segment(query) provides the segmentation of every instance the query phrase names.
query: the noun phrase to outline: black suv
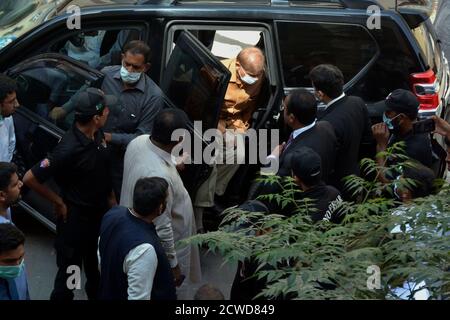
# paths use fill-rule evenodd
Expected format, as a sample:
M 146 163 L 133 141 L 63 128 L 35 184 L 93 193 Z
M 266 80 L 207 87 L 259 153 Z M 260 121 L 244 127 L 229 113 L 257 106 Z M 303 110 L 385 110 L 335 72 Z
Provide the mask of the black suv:
M 48 116 L 52 107 L 62 105 L 84 84 L 99 86 L 102 80 L 101 61 L 84 63 L 82 58 L 71 58 L 66 49 L 71 38 L 84 38 L 88 43 L 97 40 L 96 46 L 99 56 L 108 58 L 108 64 L 120 64 L 120 50 L 124 43 L 133 39 L 145 40 L 153 50 L 152 67 L 148 74 L 161 86 L 168 98 L 167 104 L 186 110 L 192 120 L 203 120 L 203 130 L 216 127 L 220 110 L 230 75 L 219 60 L 234 56 L 243 47 L 256 45 L 263 49 L 267 58 L 267 77 L 264 102 L 253 115 L 252 126 L 256 129 L 281 127 L 280 107 L 282 96 L 297 88 L 312 88 L 308 75 L 313 66 L 323 63 L 338 65 L 345 77 L 345 90 L 347 94 L 360 96 L 366 101 L 373 123 L 379 122 L 383 111 L 378 102 L 396 88 L 412 89 L 421 102 L 421 115 L 437 114 L 445 116 L 449 97 L 449 74 L 447 61 L 444 57 L 429 18 L 429 4 L 425 1 L 385 1 L 327 0 L 316 1 L 258 0 L 226 1 L 180 0 L 167 4 L 158 4 L 153 0 L 152 4 L 83 8 L 81 16 L 81 29 L 68 29 L 69 15 L 59 16 L 26 33 L 0 52 L 0 70 L 17 79 L 19 86 L 18 98 L 22 106 L 14 115 L 17 141 L 16 161 L 24 171 L 41 159 L 54 147 L 70 123 L 70 117 L 64 121 L 54 121 Z M 21 206 L 52 228 L 51 207 L 32 192 L 25 190 Z M 228 195 L 244 198 L 257 169 L 256 165 L 243 165 L 228 187 Z M 209 172 L 208 165 L 191 165 L 183 174 L 185 184 L 192 197 Z M 381 28 L 371 28 L 367 22 L 374 4 L 380 9 L 378 19 Z M 442 149 L 436 148 L 436 171 L 442 173 Z M 362 156 L 373 152 L 372 146 L 364 146 Z M 397 2 L 391 8 L 386 2 Z

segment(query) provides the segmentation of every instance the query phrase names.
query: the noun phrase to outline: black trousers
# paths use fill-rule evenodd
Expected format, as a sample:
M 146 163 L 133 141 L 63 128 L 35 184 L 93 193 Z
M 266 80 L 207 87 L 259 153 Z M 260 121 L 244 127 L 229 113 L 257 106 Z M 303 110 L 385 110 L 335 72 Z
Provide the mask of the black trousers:
M 264 300 L 264 298 L 255 299 L 255 296 L 262 292 L 266 285 L 265 278 L 259 280 L 253 276 L 256 272 L 258 266 L 256 262 L 252 260 L 246 260 L 245 263 L 238 262 L 238 266 L 237 270 L 232 286 L 230 294 L 230 300 Z
M 73 204 L 66 203 L 68 210 L 67 222 L 60 220 L 57 223 L 57 234 L 55 243 L 58 271 L 54 283 L 54 288 L 51 294 L 50 300 L 74 300 L 73 288 L 75 272 L 72 270 L 78 266 L 81 275 L 82 266 L 84 268 L 86 279 L 85 290 L 90 301 L 96 299 L 100 281 L 100 274 L 98 268 L 97 250 L 99 233 L 102 216 L 106 211 L 106 209 L 95 209 L 77 206 Z

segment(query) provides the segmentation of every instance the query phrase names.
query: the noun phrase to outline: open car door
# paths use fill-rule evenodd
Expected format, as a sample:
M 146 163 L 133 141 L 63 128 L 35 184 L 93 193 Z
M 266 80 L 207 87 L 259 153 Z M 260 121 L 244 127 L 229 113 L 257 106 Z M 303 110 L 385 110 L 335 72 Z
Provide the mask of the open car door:
M 194 131 L 193 121 L 202 121 L 202 131 L 213 128 L 217 128 L 221 109 L 231 74 L 228 70 L 203 44 L 187 31 L 182 31 L 176 39 L 176 43 L 171 53 L 170 58 L 162 75 L 161 88 L 169 100 L 168 103 L 185 111 L 191 121 L 190 127 L 192 145 L 194 141 L 194 135 L 202 139 L 202 151 L 210 141 L 205 141 L 201 132 Z M 211 170 L 208 164 L 188 164 L 180 174 L 193 201 L 199 187 L 207 178 Z M 190 158 L 195 159 L 192 153 Z M 190 150 L 194 151 L 193 145 Z
M 52 109 L 64 105 L 82 86 L 89 86 L 100 87 L 104 77 L 102 73 L 80 62 L 61 54 L 48 53 L 35 56 L 24 61 L 7 70 L 7 74 L 17 82 L 17 95 L 20 106 L 13 116 L 16 136 L 16 150 L 13 160 L 19 167 L 19 172 L 21 176 L 35 164 L 47 156 L 58 143 L 65 132 L 73 124 L 73 113 L 69 113 L 62 119 L 55 121 L 49 115 Z M 53 206 L 47 201 L 32 191 L 24 187 L 22 191 L 22 200 L 20 206 L 39 220 L 50 229 L 55 230 L 55 219 L 53 215 Z M 59 188 L 52 179 L 46 183 L 56 192 Z

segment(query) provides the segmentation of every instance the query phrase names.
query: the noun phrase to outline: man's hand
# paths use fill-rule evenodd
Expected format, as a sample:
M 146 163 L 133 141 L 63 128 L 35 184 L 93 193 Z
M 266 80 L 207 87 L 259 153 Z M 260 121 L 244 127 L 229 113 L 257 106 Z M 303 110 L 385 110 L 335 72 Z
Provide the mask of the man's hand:
M 372 126 L 372 133 L 374 138 L 377 142 L 377 151 L 384 151 L 387 147 L 390 135 L 389 129 L 387 127 L 385 123 L 379 123 Z
M 65 109 L 61 107 L 55 107 L 50 111 L 49 116 L 50 118 L 54 120 L 58 120 L 61 119 L 65 117 L 67 113 Z
M 446 121 L 443 119 L 439 117 L 434 115 L 430 118 L 433 119 L 435 123 L 435 129 L 434 133 L 436 133 L 448 138 L 449 140 L 450 136 L 450 124 Z
M 185 278 L 185 276 L 181 274 L 181 270 L 178 264 L 176 267 L 172 268 L 172 273 L 173 271 L 175 285 L 176 287 L 180 287 L 183 282 Z
M 54 204 L 54 208 L 56 216 L 58 219 L 62 219 L 65 223 L 67 220 L 67 208 L 64 202 L 62 200 Z
M 104 133 L 104 135 L 106 143 L 110 143 L 112 139 L 112 134 L 110 133 Z
M 390 134 L 389 130 L 385 123 L 379 123 L 372 126 L 372 133 L 374 138 L 377 142 L 376 151 L 377 153 L 381 152 L 386 151 Z M 381 169 L 381 167 L 385 167 L 385 156 L 377 156 L 376 160 L 380 168 L 378 171 L 378 180 L 383 183 L 388 183 L 389 181 L 384 174 L 384 169 Z
M 280 157 L 280 156 L 284 149 L 286 144 L 284 141 L 283 143 L 275 147 L 271 154 L 273 156 L 278 157 L 276 158 Z

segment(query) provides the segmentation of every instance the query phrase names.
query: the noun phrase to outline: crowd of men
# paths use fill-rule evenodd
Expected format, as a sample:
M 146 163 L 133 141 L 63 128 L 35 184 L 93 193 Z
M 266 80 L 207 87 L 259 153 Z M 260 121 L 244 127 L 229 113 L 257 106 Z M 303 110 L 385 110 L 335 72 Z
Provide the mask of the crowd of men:
M 188 128 L 189 119 L 183 110 L 164 108 L 164 94 L 146 73 L 150 67 L 150 48 L 142 41 L 132 41 L 124 46 L 121 65 L 104 67 L 105 77 L 101 89 L 83 88 L 64 105 L 53 109 L 49 116 L 56 118 L 74 113 L 74 123 L 51 153 L 32 167 L 23 177 L 23 183 L 54 205 L 57 233 L 55 242 L 57 270 L 51 300 L 71 300 L 75 295 L 67 286 L 69 266 L 83 267 L 86 275 L 86 292 L 89 299 L 140 300 L 159 299 L 164 300 L 187 299 L 190 286 L 201 281 L 200 257 L 199 248 L 193 245 L 181 247 L 175 246 L 177 242 L 203 231 L 203 209 L 214 206 L 214 197 L 223 195 L 238 166 L 233 164 L 216 165 L 193 199 L 188 194 L 179 173 L 184 167 L 175 161 L 171 151 L 183 140 L 171 141 L 174 130 Z M 386 98 L 383 122 L 372 125 L 363 99 L 343 93 L 344 79 L 342 72 L 334 65 L 318 65 L 311 70 L 310 77 L 315 95 L 306 90 L 294 91 L 283 99 L 283 116 L 285 124 L 292 132 L 287 140 L 275 148 L 268 158 L 278 162 L 278 177 L 292 177 L 301 192 L 297 197 L 315 200 L 316 209 L 310 218 L 315 222 L 323 220 L 339 223 L 344 218 L 333 210 L 342 200 L 352 198 L 344 186 L 344 176 L 359 175 L 360 146 L 367 141 L 375 141 L 377 152 L 384 151 L 398 141 L 405 141 L 405 154 L 422 166 L 420 172 L 433 174 L 431 141 L 429 133 L 415 134 L 412 129 L 418 116 L 419 102 L 412 92 L 402 89 L 395 90 Z M 14 124 L 11 116 L 18 106 L 15 81 L 0 74 L 0 299 L 29 299 L 24 259 L 24 235 L 12 223 L 10 207 L 19 201 L 22 184 L 12 161 L 15 147 Z M 236 145 L 251 124 L 252 114 L 256 109 L 265 77 L 265 58 L 262 49 L 251 47 L 242 50 L 236 58 L 223 61 L 232 74 L 221 112 L 218 128 L 232 144 L 225 143 L 219 157 L 241 158 Z M 450 146 L 450 124 L 435 116 L 436 133 L 446 136 L 446 144 Z M 397 193 L 400 200 L 426 195 L 430 190 L 418 189 Z M 224 297 L 212 288 L 206 286 L 197 296 L 204 298 Z M 276 210 L 287 216 L 294 214 L 289 207 L 282 209 L 271 203 L 261 203 L 268 210 Z M 257 185 L 254 198 L 262 194 L 279 191 L 268 185 Z M 396 176 L 378 175 L 381 181 L 395 180 L 400 175 L 414 175 L 405 170 Z M 57 193 L 45 183 L 53 177 L 61 190 Z M 238 287 L 245 279 L 240 265 L 234 287 Z M 378 157 L 379 165 L 387 165 L 399 159 Z M 318 114 L 318 100 L 327 105 L 323 114 Z

